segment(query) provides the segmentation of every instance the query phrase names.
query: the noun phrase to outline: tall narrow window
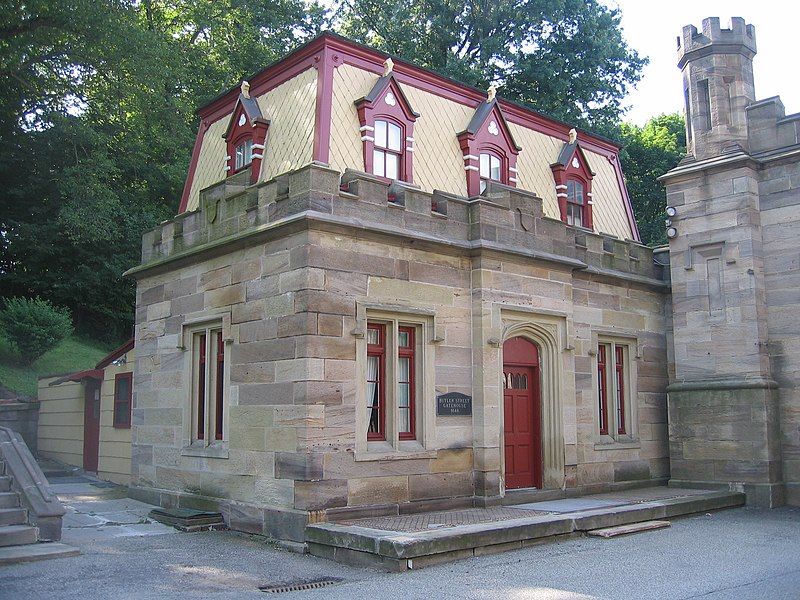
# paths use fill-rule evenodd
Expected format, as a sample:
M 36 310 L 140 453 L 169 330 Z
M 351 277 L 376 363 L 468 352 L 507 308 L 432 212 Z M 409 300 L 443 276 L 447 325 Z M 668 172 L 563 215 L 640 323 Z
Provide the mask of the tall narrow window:
M 385 440 L 385 375 L 386 353 L 386 325 L 369 323 L 367 330 L 367 398 L 368 424 L 367 440 Z
M 246 139 L 235 147 L 235 170 L 237 171 L 251 164 L 253 157 L 253 139 Z
M 202 333 L 195 336 L 197 342 L 198 352 L 198 362 L 195 375 L 197 379 L 196 412 L 196 436 L 198 440 L 205 440 L 205 416 L 206 394 L 207 368 L 206 370 L 206 334 Z
M 705 80 L 698 81 L 697 91 L 698 97 L 698 110 L 702 119 L 703 119 L 702 123 L 704 131 L 710 131 L 712 128 L 712 122 L 711 107 L 709 86 L 709 82 L 706 78 Z
M 597 348 L 597 367 L 598 413 L 599 431 L 601 435 L 620 436 L 627 436 L 631 434 L 629 423 L 630 405 L 631 400 L 627 384 L 629 346 L 612 342 L 601 342 Z
M 402 129 L 396 124 L 390 121 L 375 120 L 373 159 L 373 174 L 393 180 L 401 179 L 402 149 Z
M 399 439 L 415 439 L 415 332 L 413 327 L 399 327 L 398 332 L 398 400 L 399 424 Z
M 116 428 L 129 428 L 131 424 L 132 392 L 132 381 L 133 373 L 120 373 L 115 376 L 113 426 Z
M 615 368 L 617 403 L 617 431 L 621 436 L 626 434 L 625 392 L 624 371 L 624 348 L 619 345 L 615 345 Z
M 567 225 L 582 227 L 584 222 L 584 214 L 585 200 L 584 187 L 582 183 L 571 178 L 567 183 Z
M 225 341 L 221 327 L 198 330 L 192 335 L 193 375 L 192 410 L 192 430 L 193 440 L 208 443 L 225 439 Z
M 604 343 L 598 346 L 597 364 L 598 370 L 598 401 L 600 432 L 601 435 L 608 435 L 608 406 L 607 383 L 607 357 L 606 355 L 607 347 Z
M 489 180 L 490 181 L 502 182 L 501 163 L 500 158 L 493 154 L 485 153 L 480 153 L 480 193 L 483 194 L 487 188 Z
M 221 330 L 214 331 L 215 342 L 214 346 L 216 351 L 215 394 L 215 440 L 223 440 L 223 423 L 224 411 L 223 407 L 224 393 L 224 340 Z

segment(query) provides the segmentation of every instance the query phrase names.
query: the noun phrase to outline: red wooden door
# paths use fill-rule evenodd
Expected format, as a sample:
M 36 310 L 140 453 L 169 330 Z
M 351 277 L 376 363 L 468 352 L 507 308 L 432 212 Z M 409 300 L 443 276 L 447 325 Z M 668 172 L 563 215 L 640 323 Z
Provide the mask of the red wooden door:
M 100 389 L 101 383 L 92 379 L 86 379 L 84 385 L 84 396 L 85 400 L 84 411 L 84 432 L 83 455 L 83 467 L 85 471 L 98 472 L 99 437 L 100 425 Z
M 541 434 L 541 406 L 539 388 L 538 352 L 536 346 L 523 338 L 513 338 L 504 344 L 503 386 L 504 390 L 504 423 L 505 479 L 507 489 L 536 487 L 541 489 L 543 476 Z

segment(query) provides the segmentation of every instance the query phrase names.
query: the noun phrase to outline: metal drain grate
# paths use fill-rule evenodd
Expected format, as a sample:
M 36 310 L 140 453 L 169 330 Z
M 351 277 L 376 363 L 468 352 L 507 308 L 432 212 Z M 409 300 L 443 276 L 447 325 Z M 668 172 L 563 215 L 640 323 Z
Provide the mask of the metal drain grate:
M 289 583 L 274 585 L 265 585 L 258 588 L 262 592 L 275 594 L 299 591 L 310 590 L 334 585 L 341 582 L 342 578 L 328 578 L 324 579 L 300 581 L 293 583 Z

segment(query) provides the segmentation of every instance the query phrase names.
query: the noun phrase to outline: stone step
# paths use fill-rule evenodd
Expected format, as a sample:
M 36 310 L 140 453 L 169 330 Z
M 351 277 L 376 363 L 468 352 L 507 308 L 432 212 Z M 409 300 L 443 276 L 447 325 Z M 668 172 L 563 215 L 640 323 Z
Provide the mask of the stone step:
M 57 558 L 76 556 L 81 553 L 77 548 L 63 544 L 62 543 L 42 543 L 16 546 L 0 547 L 0 565 L 12 564 Z
M 20 506 L 19 501 L 19 495 L 15 492 L 0 492 L 0 508 L 16 508 Z
M 653 521 L 647 521 L 636 523 L 592 530 L 588 531 L 587 535 L 596 537 L 609 538 L 641 532 L 670 527 L 671 523 L 668 521 L 657 520 Z
M 0 492 L 7 492 L 11 490 L 11 485 L 12 481 L 9 476 L 0 476 Z
M 0 547 L 15 546 L 27 544 L 32 544 L 37 542 L 38 535 L 37 528 L 25 525 L 9 525 L 0 527 Z
M 11 525 L 21 525 L 26 523 L 27 517 L 27 511 L 22 508 L 7 508 L 5 509 L 0 509 L 0 526 Z

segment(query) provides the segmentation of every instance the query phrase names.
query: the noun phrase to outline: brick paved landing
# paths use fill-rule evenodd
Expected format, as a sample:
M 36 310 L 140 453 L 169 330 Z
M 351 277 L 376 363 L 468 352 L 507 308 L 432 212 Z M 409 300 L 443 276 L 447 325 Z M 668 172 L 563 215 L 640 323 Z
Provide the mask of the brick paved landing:
M 338 522 L 341 524 L 388 531 L 403 532 L 416 532 L 453 527 L 497 522 L 528 517 L 533 517 L 550 514 L 548 511 L 523 509 L 508 507 L 493 507 L 485 509 L 477 508 L 391 516 L 367 518 Z
M 582 534 L 592 530 L 648 521 L 669 519 L 678 516 L 745 505 L 744 494 L 735 492 L 654 487 L 572 498 L 566 498 L 501 507 L 464 509 L 357 519 L 333 523 L 317 523 L 306 526 L 307 545 L 311 554 L 350 564 L 376 567 L 398 571 L 490 553 L 517 549 L 549 539 Z

